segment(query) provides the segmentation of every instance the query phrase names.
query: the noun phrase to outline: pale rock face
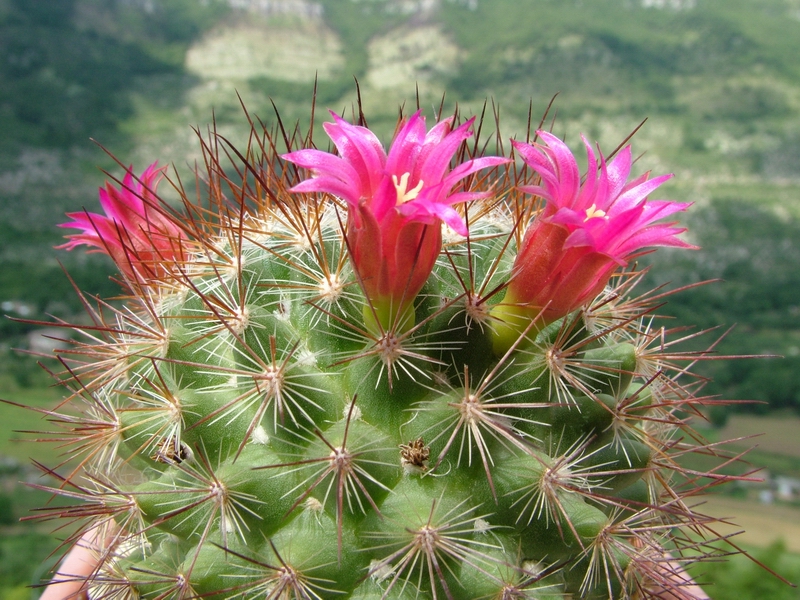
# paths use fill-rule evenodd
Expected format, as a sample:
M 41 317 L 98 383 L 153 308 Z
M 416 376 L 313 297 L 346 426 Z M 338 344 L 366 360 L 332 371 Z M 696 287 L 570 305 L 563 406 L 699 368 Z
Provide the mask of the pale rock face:
M 696 0 L 642 0 L 642 6 L 646 8 L 669 9 L 678 11 L 683 10 L 689 10 L 695 8 L 697 4 Z
M 293 15 L 305 18 L 321 18 L 323 13 L 323 8 L 321 4 L 304 0 L 228 0 L 228 4 L 233 8 L 267 16 L 284 15 Z
M 344 62 L 339 39 L 331 30 L 314 21 L 302 22 L 282 24 L 264 23 L 228 25 L 216 29 L 189 49 L 186 56 L 186 69 L 206 80 L 244 80 L 260 77 L 265 77 L 294 82 L 312 82 L 316 76 L 323 80 L 331 77 L 336 70 L 342 67 Z
M 462 50 L 453 42 L 436 25 L 425 25 L 418 27 L 401 27 L 371 41 L 368 48 L 369 54 L 369 68 L 366 79 L 367 84 L 375 89 L 412 88 L 416 82 L 434 80 L 438 77 L 455 72 L 461 59 Z

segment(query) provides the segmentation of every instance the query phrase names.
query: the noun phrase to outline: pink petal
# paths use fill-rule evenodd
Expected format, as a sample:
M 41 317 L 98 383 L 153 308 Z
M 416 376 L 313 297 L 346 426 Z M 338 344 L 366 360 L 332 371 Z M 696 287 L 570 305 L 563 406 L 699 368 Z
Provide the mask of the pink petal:
M 629 144 L 618 153 L 607 167 L 608 191 L 608 195 L 612 198 L 616 198 L 624 190 L 632 165 L 632 151 Z
M 553 186 L 558 186 L 558 177 L 553 165 L 541 151 L 532 145 L 512 140 L 511 143 L 514 148 L 516 153 L 520 155 L 525 163 L 541 176 L 543 180 Z
M 688 249 L 697 249 L 698 247 L 688 243 L 678 237 L 676 237 L 687 230 L 684 228 L 680 228 L 662 224 L 640 230 L 625 242 L 619 246 L 618 253 L 628 255 L 642 248 L 656 246 L 676 247 Z
M 580 190 L 573 207 L 584 212 L 591 205 L 596 204 L 595 196 L 602 196 L 606 188 L 605 169 L 604 161 L 601 154 L 601 165 L 602 173 L 600 179 L 600 186 L 597 185 L 597 161 L 592 146 L 585 137 L 581 136 L 586 148 L 587 156 L 587 172 L 584 184 Z
M 468 230 L 463 216 L 450 206 L 445 204 L 432 202 L 430 203 L 408 203 L 398 208 L 399 213 L 412 220 L 427 223 L 433 223 L 437 219 L 445 223 L 456 232 L 464 236 L 468 236 Z
M 425 182 L 437 182 L 442 179 L 454 155 L 460 146 L 462 142 L 472 135 L 471 127 L 475 119 L 474 117 L 469 120 L 445 136 L 442 140 L 435 144 L 430 144 L 431 152 L 426 156 L 419 172 L 419 178 Z
M 358 201 L 363 194 L 361 178 L 349 162 L 340 157 L 318 150 L 309 149 L 297 151 L 282 155 L 282 158 L 303 168 L 311 169 L 315 174 L 320 175 L 327 181 L 337 180 L 342 184 L 336 186 L 338 191 L 321 189 L 311 190 L 295 190 L 299 191 L 326 191 L 349 200 Z M 341 185 L 346 186 L 347 194 L 341 195 Z
M 437 205 L 435 215 L 448 226 L 462 236 L 467 237 L 469 232 L 465 222 L 464 217 L 451 207 L 444 205 Z
M 323 176 L 305 180 L 294 186 L 289 191 L 295 193 L 321 192 L 328 193 L 343 199 L 353 206 L 359 205 L 359 195 L 353 193 L 353 188 L 347 184 L 336 178 Z
M 546 131 L 541 130 L 536 132 L 548 145 L 549 157 L 555 166 L 558 179 L 559 193 L 558 195 L 562 202 L 571 202 L 576 197 L 580 183 L 580 173 L 576 160 L 566 144 L 562 140 Z
M 377 186 L 383 173 L 386 156 L 383 148 L 376 136 L 368 128 L 352 125 L 331 111 L 336 123 L 324 122 L 323 127 L 335 144 L 342 158 L 348 162 L 358 174 L 365 193 Z
M 414 167 L 426 138 L 425 121 L 421 116 L 421 111 L 417 111 L 401 128 L 392 144 L 384 167 L 387 173 L 401 176 L 405 173 L 414 174 Z
M 540 186 L 520 186 L 516 188 L 525 193 L 548 200 L 551 200 L 551 196 L 550 191 Z
M 615 212 L 618 210 L 627 210 L 630 206 L 643 200 L 665 182 L 674 176 L 671 174 L 666 174 L 646 181 L 635 187 L 627 189 L 624 193 L 615 200 L 614 207 L 611 212 Z

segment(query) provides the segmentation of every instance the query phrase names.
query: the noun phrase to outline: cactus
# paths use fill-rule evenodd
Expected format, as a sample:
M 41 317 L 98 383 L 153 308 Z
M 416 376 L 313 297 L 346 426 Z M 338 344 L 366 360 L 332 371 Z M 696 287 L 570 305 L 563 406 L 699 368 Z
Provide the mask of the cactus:
M 154 164 L 137 177 L 132 170 L 100 191 L 105 215 L 73 213 L 66 249 L 83 244 L 112 256 L 126 293 L 123 302 L 83 297 L 91 324 L 70 325 L 81 337 L 59 355 L 67 400 L 48 416 L 69 461 L 45 470 L 60 482 L 45 489 L 71 500 L 43 508 L 39 518 L 73 522 L 66 544 L 89 544 L 97 566 L 83 584 L 91 598 L 240 598 L 465 599 L 658 597 L 666 589 L 685 598 L 680 563 L 697 557 L 714 530 L 689 504 L 693 494 L 711 485 L 680 465 L 680 457 L 706 446 L 684 421 L 704 403 L 687 368 L 706 354 L 673 350 L 673 334 L 652 317 L 664 293 L 633 294 L 643 278 L 634 258 L 653 246 L 690 247 L 667 218 L 688 205 L 646 198 L 668 177 L 629 179 L 631 148 L 598 157 L 587 142 L 588 170 L 583 176 L 566 144 L 542 130 L 532 143 L 514 142 L 507 158 L 479 150 L 474 119 L 445 118 L 429 129 L 419 112 L 401 120 L 388 153 L 370 130 L 334 115 L 324 127 L 336 150 L 317 151 L 311 138 L 293 130 L 254 125 L 245 149 L 237 149 L 213 131 L 200 139 L 203 158 L 189 190 L 178 175 Z M 177 209 L 160 198 L 157 188 L 169 183 L 184 201 Z

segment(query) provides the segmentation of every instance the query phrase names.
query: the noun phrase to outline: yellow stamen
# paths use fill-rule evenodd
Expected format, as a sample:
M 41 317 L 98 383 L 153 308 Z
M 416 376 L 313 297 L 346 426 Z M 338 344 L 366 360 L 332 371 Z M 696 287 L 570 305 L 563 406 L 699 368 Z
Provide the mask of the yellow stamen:
M 592 204 L 586 211 L 586 215 L 585 220 L 586 221 L 593 218 L 604 218 L 607 216 L 605 211 L 597 208 L 596 204 Z
M 410 173 L 406 172 L 401 176 L 399 182 L 396 175 L 392 175 L 392 180 L 396 189 L 397 197 L 397 205 L 413 200 L 417 197 L 423 186 L 423 182 L 421 179 L 413 189 L 407 190 Z

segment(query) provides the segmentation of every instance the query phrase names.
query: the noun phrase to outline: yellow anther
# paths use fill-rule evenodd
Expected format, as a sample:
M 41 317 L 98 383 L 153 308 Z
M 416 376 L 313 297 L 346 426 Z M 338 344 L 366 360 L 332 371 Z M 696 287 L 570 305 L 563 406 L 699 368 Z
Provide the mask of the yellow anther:
M 407 190 L 410 173 L 406 172 L 401 176 L 399 182 L 396 175 L 392 175 L 392 180 L 396 189 L 397 197 L 397 205 L 413 200 L 417 197 L 423 186 L 424 181 L 420 180 L 416 186 L 412 190 Z
M 605 211 L 597 208 L 596 204 L 592 204 L 586 211 L 585 222 L 593 218 L 604 218 L 607 216 Z

